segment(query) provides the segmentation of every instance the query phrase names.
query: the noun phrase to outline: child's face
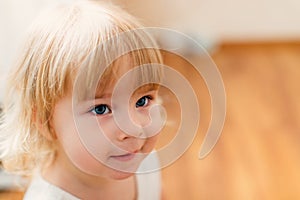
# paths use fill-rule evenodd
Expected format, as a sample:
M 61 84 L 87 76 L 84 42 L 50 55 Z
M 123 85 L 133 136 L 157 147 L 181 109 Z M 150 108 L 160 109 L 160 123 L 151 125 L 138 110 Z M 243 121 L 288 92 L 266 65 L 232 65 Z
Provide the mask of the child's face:
M 143 133 L 145 127 L 152 123 L 151 117 L 160 118 L 159 113 L 154 116 L 149 116 L 150 108 L 157 102 L 157 88 L 151 87 L 140 88 L 130 95 L 129 101 L 125 101 L 132 86 L 131 80 L 124 80 L 121 85 L 120 90 L 114 91 L 115 84 L 109 85 L 99 94 L 96 93 L 95 99 L 88 100 L 84 100 L 74 104 L 71 92 L 57 103 L 54 109 L 52 125 L 58 139 L 59 144 L 56 162 L 67 162 L 86 174 L 117 179 L 122 179 L 127 177 L 136 171 L 141 161 L 145 158 L 146 154 L 152 151 L 156 142 L 158 134 L 154 133 Z M 131 129 L 130 133 L 119 127 L 128 125 L 128 121 L 140 128 Z M 140 138 L 141 134 L 150 136 Z M 128 112 L 124 114 L 122 111 L 127 110 Z M 118 119 L 116 123 L 116 116 Z

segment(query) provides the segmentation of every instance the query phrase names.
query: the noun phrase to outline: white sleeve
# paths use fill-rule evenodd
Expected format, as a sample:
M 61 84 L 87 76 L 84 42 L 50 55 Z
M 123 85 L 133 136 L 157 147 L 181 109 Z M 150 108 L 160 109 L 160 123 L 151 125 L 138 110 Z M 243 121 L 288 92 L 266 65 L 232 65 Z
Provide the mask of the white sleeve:
M 153 151 L 147 156 L 141 164 L 138 170 L 136 175 L 138 196 L 137 200 L 160 200 L 161 198 L 161 178 L 160 163 L 156 151 Z

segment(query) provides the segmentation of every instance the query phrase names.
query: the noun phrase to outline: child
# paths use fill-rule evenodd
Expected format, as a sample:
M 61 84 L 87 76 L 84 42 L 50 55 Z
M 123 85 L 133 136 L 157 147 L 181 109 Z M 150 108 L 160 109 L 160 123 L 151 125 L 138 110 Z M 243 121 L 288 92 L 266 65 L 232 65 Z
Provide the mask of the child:
M 68 6 L 61 6 L 46 13 L 32 26 L 26 45 L 27 45 L 15 71 L 11 74 L 2 117 L 0 137 L 0 156 L 6 169 L 20 174 L 33 175 L 33 179 L 26 192 L 24 199 L 41 199 L 45 200 L 56 199 L 149 199 L 154 200 L 160 198 L 160 171 L 138 174 L 134 172 L 152 171 L 159 168 L 159 162 L 153 149 L 157 139 L 160 123 L 152 125 L 152 122 L 159 121 L 160 115 L 154 108 L 157 100 L 158 84 L 162 76 L 162 70 L 158 64 L 162 62 L 160 52 L 155 48 L 155 43 L 148 34 L 141 29 L 139 23 L 130 15 L 113 5 L 108 5 L 94 1 L 81 1 Z

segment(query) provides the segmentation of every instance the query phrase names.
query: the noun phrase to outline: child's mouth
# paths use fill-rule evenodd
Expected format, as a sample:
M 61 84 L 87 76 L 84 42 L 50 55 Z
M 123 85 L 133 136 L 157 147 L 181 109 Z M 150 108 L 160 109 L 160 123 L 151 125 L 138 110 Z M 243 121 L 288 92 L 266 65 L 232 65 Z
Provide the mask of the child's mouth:
M 120 155 L 115 155 L 111 156 L 111 158 L 116 159 L 116 160 L 124 162 L 132 160 L 136 155 L 136 153 L 139 151 L 136 151 L 132 153 L 128 153 Z
M 116 159 L 116 160 L 124 162 L 132 160 L 135 156 L 137 154 L 133 153 L 129 153 L 127 154 L 112 156 L 111 157 L 111 158 Z

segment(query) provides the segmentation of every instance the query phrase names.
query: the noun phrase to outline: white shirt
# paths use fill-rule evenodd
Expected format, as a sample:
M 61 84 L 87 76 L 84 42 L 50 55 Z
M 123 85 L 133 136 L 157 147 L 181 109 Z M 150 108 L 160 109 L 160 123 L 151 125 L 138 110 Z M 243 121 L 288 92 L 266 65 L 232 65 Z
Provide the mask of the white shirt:
M 144 159 L 139 168 L 136 175 L 137 191 L 137 200 L 159 200 L 161 197 L 161 176 L 159 168 L 160 166 L 158 158 L 156 152 L 152 152 L 151 154 Z M 80 200 L 80 199 L 52 184 L 43 179 L 41 176 L 36 176 L 29 186 L 25 194 L 24 200 Z M 143 173 L 146 171 L 153 171 L 155 168 L 155 172 Z

